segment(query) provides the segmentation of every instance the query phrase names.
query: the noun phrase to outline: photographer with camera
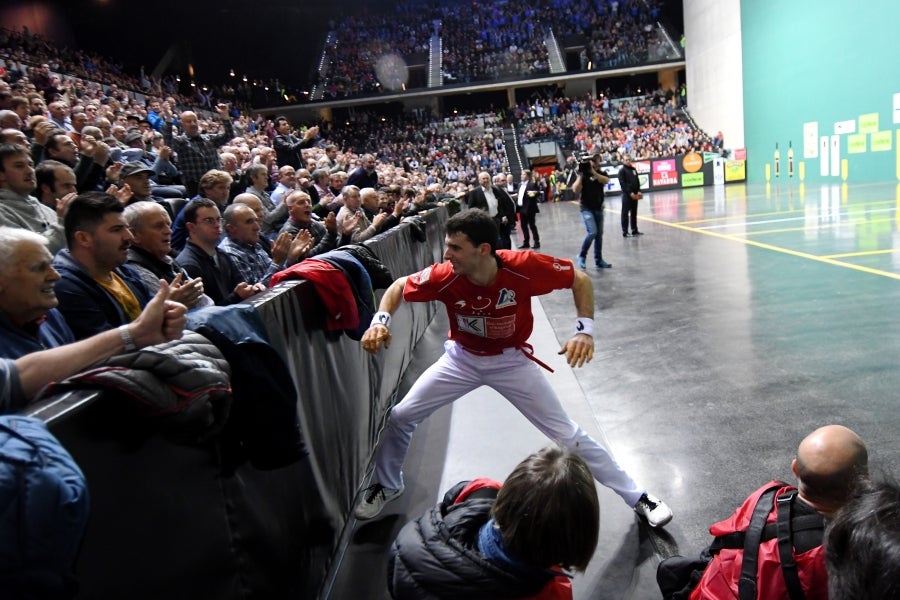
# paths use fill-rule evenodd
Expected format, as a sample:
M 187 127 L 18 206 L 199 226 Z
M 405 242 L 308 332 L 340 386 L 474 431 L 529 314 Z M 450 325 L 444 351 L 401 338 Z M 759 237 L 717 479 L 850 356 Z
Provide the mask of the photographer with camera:
M 638 201 L 643 197 L 640 188 L 640 181 L 636 170 L 632 163 L 632 158 L 629 154 L 625 154 L 622 159 L 622 165 L 618 173 L 618 178 L 622 192 L 621 225 L 624 237 L 629 237 L 628 228 L 630 220 L 631 236 L 637 236 L 644 234 L 637 229 L 637 215 Z
M 580 193 L 580 205 L 581 215 L 586 228 L 586 233 L 578 259 L 578 267 L 584 269 L 587 253 L 593 241 L 594 249 L 595 267 L 600 268 L 609 268 L 613 265 L 602 259 L 602 242 L 604 215 L 604 185 L 608 183 L 609 179 L 606 175 L 599 171 L 600 155 L 597 153 L 581 158 L 578 167 L 578 176 L 572 187 L 573 192 Z

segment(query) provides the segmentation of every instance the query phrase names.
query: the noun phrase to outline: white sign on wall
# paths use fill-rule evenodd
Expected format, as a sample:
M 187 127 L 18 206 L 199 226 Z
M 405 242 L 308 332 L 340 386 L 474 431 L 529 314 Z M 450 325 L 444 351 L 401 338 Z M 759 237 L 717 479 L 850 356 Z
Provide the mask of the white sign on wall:
M 835 122 L 834 127 L 834 135 L 851 134 L 856 132 L 856 120 L 851 119 L 845 121 Z
M 819 154 L 818 150 L 819 132 L 818 122 L 809 122 L 803 124 L 803 137 L 804 141 L 803 150 L 803 155 L 805 159 L 812 159 L 817 158 Z
M 828 136 L 821 136 L 819 145 L 820 149 L 819 155 L 820 157 L 820 176 L 828 176 L 829 172 L 829 140 Z
M 895 93 L 893 96 L 893 124 L 900 124 L 900 93 Z
M 831 158 L 830 162 L 831 168 L 831 176 L 840 176 L 840 137 L 834 134 L 831 138 Z

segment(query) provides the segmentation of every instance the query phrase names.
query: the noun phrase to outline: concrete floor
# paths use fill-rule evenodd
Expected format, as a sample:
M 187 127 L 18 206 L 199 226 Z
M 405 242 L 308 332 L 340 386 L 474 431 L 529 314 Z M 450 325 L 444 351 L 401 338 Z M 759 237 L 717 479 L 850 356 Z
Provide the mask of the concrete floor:
M 597 350 L 592 364 L 577 371 L 555 361 L 556 374 L 547 374 L 574 419 L 607 445 L 632 476 L 670 504 L 676 517 L 664 531 L 649 531 L 613 493 L 601 487 L 601 534 L 597 552 L 587 572 L 574 581 L 575 599 L 658 599 L 654 569 L 662 556 L 694 553 L 709 542 L 708 525 L 728 515 L 753 489 L 774 477 L 792 481 L 790 463 L 800 439 L 820 425 L 839 422 L 857 431 L 868 444 L 873 473 L 900 473 L 898 344 L 900 324 L 894 313 L 900 299 L 900 187 L 893 184 L 805 186 L 784 183 L 767 186 L 736 185 L 647 194 L 638 209 L 642 238 L 621 237 L 618 197 L 608 199 L 603 252 L 612 270 L 587 269 L 595 285 Z M 385 519 L 357 525 L 350 545 L 336 563 L 335 579 L 322 596 L 338 599 L 386 599 L 385 562 L 390 543 L 405 521 L 424 512 L 453 482 L 484 475 L 502 479 L 521 458 L 548 442 L 491 390 L 483 389 L 436 413 L 417 430 L 405 469 L 407 492 L 387 509 Z M 549 362 L 571 332 L 575 313 L 570 291 L 557 291 L 536 303 L 535 354 Z M 543 252 L 574 258 L 584 233 L 576 203 L 542 204 L 538 222 Z M 443 314 L 430 328 L 403 383 L 405 387 L 439 355 L 448 324 Z

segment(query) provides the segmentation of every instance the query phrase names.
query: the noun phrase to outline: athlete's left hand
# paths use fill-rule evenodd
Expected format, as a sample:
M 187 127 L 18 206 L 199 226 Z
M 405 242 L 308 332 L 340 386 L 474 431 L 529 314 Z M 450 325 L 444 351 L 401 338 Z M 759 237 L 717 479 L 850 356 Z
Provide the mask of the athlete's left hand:
M 592 336 L 582 333 L 575 335 L 566 342 L 561 349 L 558 354 L 565 354 L 569 366 L 574 367 L 581 367 L 587 362 L 592 360 L 594 349 L 594 341 Z

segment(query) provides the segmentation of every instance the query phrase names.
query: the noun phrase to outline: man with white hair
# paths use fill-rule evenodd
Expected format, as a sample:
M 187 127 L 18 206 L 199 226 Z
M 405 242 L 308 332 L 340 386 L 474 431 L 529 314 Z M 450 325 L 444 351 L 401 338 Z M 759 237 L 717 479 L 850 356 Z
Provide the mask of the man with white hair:
M 134 203 L 125 208 L 124 216 L 133 236 L 132 243 L 128 250 L 127 261 L 141 276 L 148 289 L 153 293 L 159 291 L 161 279 L 171 284 L 170 299 L 180 302 L 189 308 L 200 306 L 209 306 L 215 303 L 205 293 L 202 278 L 193 279 L 171 258 L 171 219 L 168 212 L 160 205 L 154 202 L 143 201 Z
M 146 309 L 131 323 L 78 342 L 58 310 L 54 285 L 61 275 L 54 269 L 45 237 L 30 231 L 9 227 L 0 227 L 0 414 L 20 410 L 41 388 L 52 381 L 58 381 L 96 362 L 119 353 L 179 338 L 185 323 L 185 306 L 168 300 L 168 285 L 164 284 L 160 291 L 147 305 Z
M 61 277 L 51 264 L 53 258 L 48 249 L 48 240 L 40 234 L 23 229 L 2 226 L 0 230 L 0 337 L 3 341 L 0 356 L 7 358 L 16 358 L 27 353 L 74 342 L 74 335 L 63 317 L 56 308 L 58 301 L 54 291 L 54 284 Z

